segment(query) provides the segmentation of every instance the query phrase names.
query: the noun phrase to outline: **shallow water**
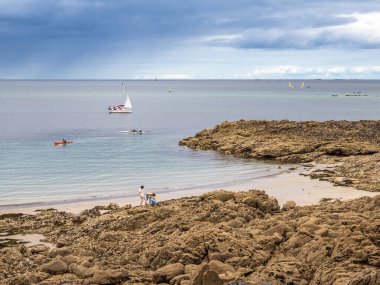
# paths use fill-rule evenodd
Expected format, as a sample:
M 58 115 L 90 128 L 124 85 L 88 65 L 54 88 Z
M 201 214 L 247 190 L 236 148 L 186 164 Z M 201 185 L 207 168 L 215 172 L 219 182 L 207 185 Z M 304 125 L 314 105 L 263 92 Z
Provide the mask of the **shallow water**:
M 194 151 L 178 145 L 178 141 L 182 138 L 226 120 L 259 119 L 319 120 L 342 119 L 350 120 L 369 119 L 380 119 L 380 81 L 344 80 L 317 80 L 305 81 L 305 88 L 300 88 L 301 81 L 292 81 L 295 88 L 288 88 L 288 81 L 280 80 L 239 81 L 225 80 L 209 81 L 127 81 L 128 91 L 135 111 L 131 114 L 109 114 L 105 111 L 109 105 L 122 103 L 124 98 L 121 89 L 121 81 L 0 81 L 0 209 L 12 209 L 15 205 L 44 203 L 48 201 L 63 202 L 110 197 L 134 197 L 140 184 L 145 184 L 147 190 L 162 193 L 177 191 L 188 191 L 191 195 L 191 189 L 215 189 L 278 172 L 277 167 L 268 163 L 236 159 L 208 151 Z M 53 142 L 63 138 L 75 141 L 71 146 L 53 146 Z M 121 132 L 132 128 L 148 130 L 144 135 L 134 135 Z M 360 91 L 368 97 L 349 97 L 344 95 Z M 172 92 L 167 92 L 170 85 Z

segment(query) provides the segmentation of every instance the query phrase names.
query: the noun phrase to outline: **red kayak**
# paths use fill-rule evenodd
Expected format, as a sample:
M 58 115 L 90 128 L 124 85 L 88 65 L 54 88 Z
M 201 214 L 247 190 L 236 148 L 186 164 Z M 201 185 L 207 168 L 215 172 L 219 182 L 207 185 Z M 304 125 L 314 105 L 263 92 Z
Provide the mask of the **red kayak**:
M 54 142 L 54 145 L 61 145 L 72 144 L 73 142 L 72 141 L 68 141 L 64 142 L 65 141 L 61 141 L 57 142 Z

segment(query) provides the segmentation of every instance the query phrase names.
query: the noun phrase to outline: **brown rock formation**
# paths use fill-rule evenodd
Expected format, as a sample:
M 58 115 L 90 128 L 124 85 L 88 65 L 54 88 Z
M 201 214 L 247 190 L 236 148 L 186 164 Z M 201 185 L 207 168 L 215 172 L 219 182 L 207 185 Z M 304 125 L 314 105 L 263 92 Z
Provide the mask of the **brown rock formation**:
M 224 154 L 231 154 L 238 157 L 261 159 L 270 159 L 284 163 L 301 163 L 314 161 L 324 163 L 343 163 L 329 172 L 318 171 L 313 177 L 330 181 L 337 185 L 352 186 L 358 189 L 370 191 L 380 191 L 380 121 L 336 121 L 316 122 L 310 121 L 302 122 L 286 121 L 246 121 L 242 120 L 237 122 L 225 122 L 212 129 L 203 130 L 194 136 L 181 140 L 179 144 L 196 149 L 208 149 L 215 150 Z
M 378 284 L 380 273 L 380 196 L 344 202 L 338 201 L 303 207 L 296 206 L 281 210 L 276 201 L 259 190 L 235 193 L 222 191 L 211 192 L 198 197 L 185 198 L 163 202 L 156 207 L 116 208 L 101 215 L 94 215 L 92 210 L 76 215 L 52 210 L 39 212 L 35 215 L 10 216 L 0 220 L 0 232 L 43 233 L 46 239 L 60 247 L 44 250 L 29 250 L 24 244 L 0 249 L 0 284 L 157 284 L 194 285 L 221 284 Z M 82 217 L 79 224 L 77 217 Z

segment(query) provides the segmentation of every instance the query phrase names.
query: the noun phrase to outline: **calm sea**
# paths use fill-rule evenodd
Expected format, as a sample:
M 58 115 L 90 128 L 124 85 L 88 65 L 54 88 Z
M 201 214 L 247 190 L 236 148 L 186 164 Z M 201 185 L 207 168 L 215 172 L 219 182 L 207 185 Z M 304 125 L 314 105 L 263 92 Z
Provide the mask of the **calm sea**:
M 241 160 L 207 151 L 195 151 L 179 146 L 177 141 L 202 129 L 212 127 L 220 122 L 243 119 L 340 120 L 380 119 L 380 81 L 350 80 L 317 80 L 303 81 L 292 81 L 293 88 L 288 88 L 288 80 L 230 80 L 170 81 L 159 80 L 155 81 L 125 81 L 134 109 L 133 114 L 107 114 L 107 106 L 122 103 L 125 98 L 122 92 L 121 81 L 0 81 L 0 209 L 8 209 L 20 204 L 71 201 L 99 198 L 135 196 L 139 185 L 144 184 L 148 191 L 164 192 L 188 190 L 190 196 L 192 188 L 215 189 L 246 181 L 278 171 L 275 165 L 253 161 Z M 63 138 L 74 141 L 74 144 L 63 147 L 53 146 L 53 142 Z M 131 129 L 142 129 L 147 132 L 142 135 L 134 135 L 122 132 Z M 344 96 L 355 92 L 365 96 Z

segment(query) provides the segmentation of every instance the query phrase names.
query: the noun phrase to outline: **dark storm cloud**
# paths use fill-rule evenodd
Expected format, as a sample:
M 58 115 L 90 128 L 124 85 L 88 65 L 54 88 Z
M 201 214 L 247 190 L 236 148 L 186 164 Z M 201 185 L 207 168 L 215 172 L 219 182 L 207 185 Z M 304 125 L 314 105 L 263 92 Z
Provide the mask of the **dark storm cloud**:
M 90 63 L 92 58 L 126 51 L 147 51 L 164 50 L 186 42 L 197 43 L 204 46 L 211 45 L 231 47 L 237 49 L 310 49 L 336 45 L 342 48 L 378 48 L 380 40 L 350 39 L 349 35 L 342 35 L 331 27 L 345 26 L 358 20 L 353 17 L 342 17 L 336 16 L 341 14 L 364 13 L 380 11 L 380 4 L 376 1 L 366 1 L 358 3 L 357 1 L 293 1 L 210 0 L 188 1 L 166 0 L 102 0 L 59 0 L 55 1 L 41 0 L 2 0 L 0 4 L 0 62 L 3 69 L 14 72 L 18 69 L 33 66 L 34 73 L 38 69 L 42 74 L 57 65 L 63 70 L 72 66 L 73 62 L 85 58 Z M 212 40 L 224 35 L 237 35 L 231 40 Z

